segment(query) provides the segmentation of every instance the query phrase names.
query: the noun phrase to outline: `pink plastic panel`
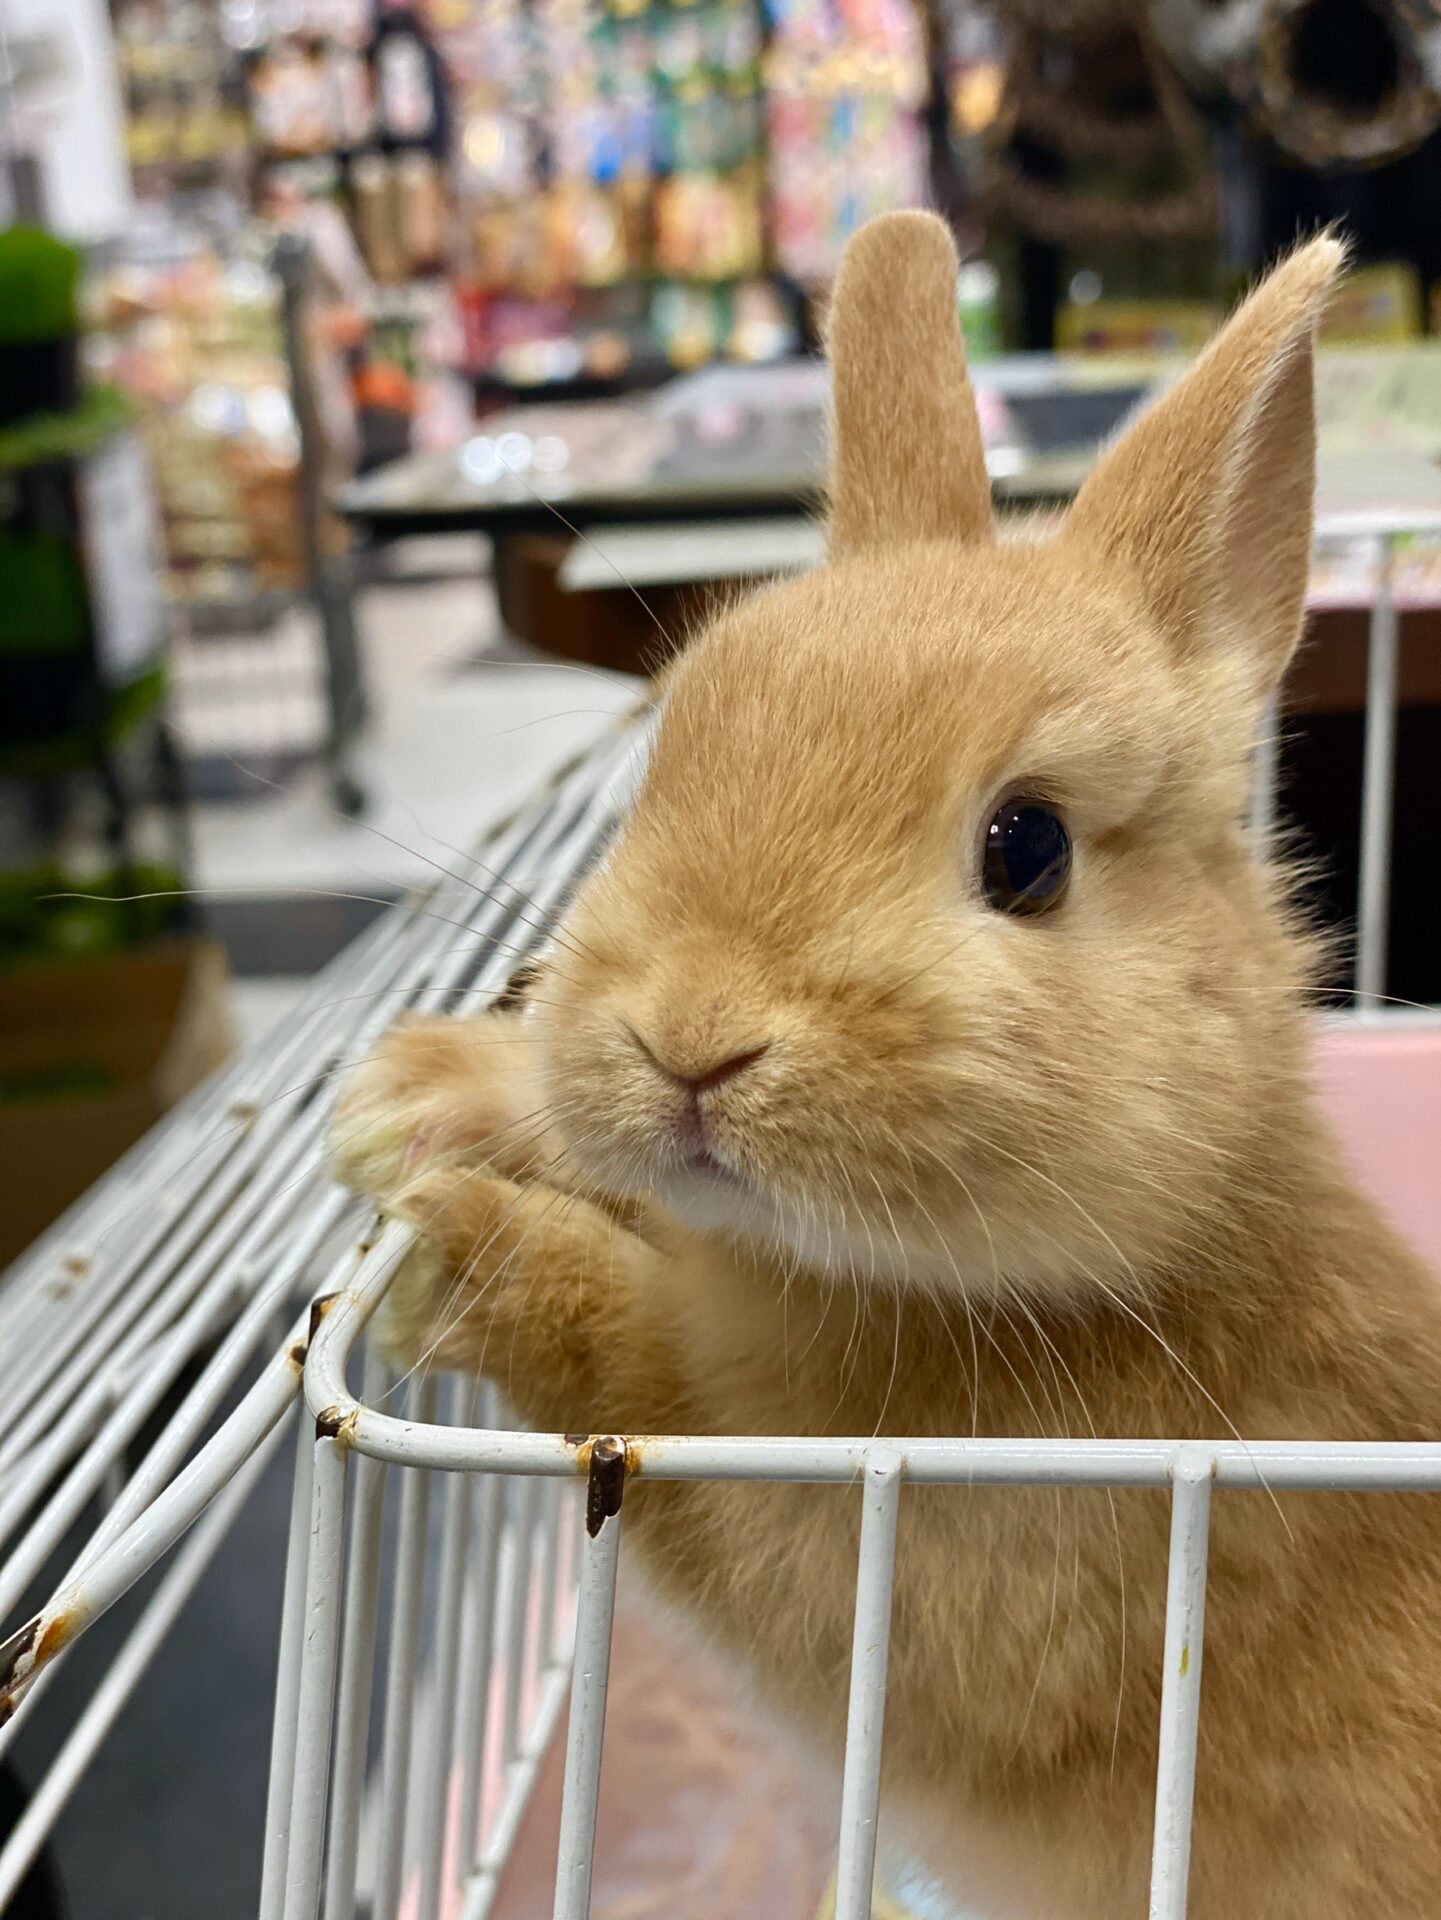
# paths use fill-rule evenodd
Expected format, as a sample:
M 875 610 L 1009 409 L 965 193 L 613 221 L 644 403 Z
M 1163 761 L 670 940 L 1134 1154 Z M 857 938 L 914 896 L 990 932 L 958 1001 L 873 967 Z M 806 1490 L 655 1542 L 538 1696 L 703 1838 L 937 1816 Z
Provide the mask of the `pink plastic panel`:
M 1435 1029 L 1354 1027 L 1328 1031 L 1319 1048 L 1318 1075 L 1324 1101 L 1355 1172 L 1405 1235 L 1441 1275 L 1441 1027 Z

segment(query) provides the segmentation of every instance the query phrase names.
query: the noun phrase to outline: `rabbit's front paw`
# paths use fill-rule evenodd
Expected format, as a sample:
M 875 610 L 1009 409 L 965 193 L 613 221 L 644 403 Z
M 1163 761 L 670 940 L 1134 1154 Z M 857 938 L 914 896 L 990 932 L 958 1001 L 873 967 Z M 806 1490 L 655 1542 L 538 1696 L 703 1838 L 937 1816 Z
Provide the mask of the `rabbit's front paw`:
M 496 1349 L 502 1362 L 509 1356 L 513 1321 L 532 1312 L 536 1267 L 563 1251 L 564 1232 L 549 1232 L 564 1198 L 547 1187 L 518 1184 L 475 1168 L 422 1168 L 387 1201 L 385 1210 L 415 1229 L 416 1242 L 403 1259 L 382 1303 L 375 1330 L 388 1361 L 402 1371 L 427 1365 L 445 1368 L 483 1369 L 492 1336 L 502 1329 Z
M 528 1045 L 513 1014 L 493 1014 L 474 1019 L 408 1017 L 398 1022 L 381 1038 L 370 1058 L 356 1067 L 342 1084 L 331 1126 L 329 1148 L 332 1170 L 342 1183 L 385 1204 L 428 1166 L 491 1164 L 520 1175 L 539 1153 L 536 1131 L 529 1118 L 539 1105 L 530 1084 Z
M 437 1337 L 445 1328 L 444 1306 L 449 1289 L 443 1250 L 433 1241 L 419 1234 L 395 1273 L 371 1325 L 370 1338 L 389 1367 L 402 1376 L 425 1368 L 428 1363 L 442 1364 L 437 1358 Z
M 614 1379 L 615 1356 L 629 1352 L 622 1334 L 631 1301 L 652 1296 L 665 1256 L 594 1201 L 537 1181 L 515 1182 L 482 1167 L 427 1169 L 404 1185 L 387 1210 L 411 1225 L 417 1235 L 382 1301 L 376 1335 L 387 1357 L 403 1371 L 430 1366 L 488 1373 L 501 1385 L 513 1413 L 542 1430 L 562 1432 L 603 1419 L 614 1426 L 621 1403 L 632 1405 L 622 1424 L 635 1425 L 634 1406 Z

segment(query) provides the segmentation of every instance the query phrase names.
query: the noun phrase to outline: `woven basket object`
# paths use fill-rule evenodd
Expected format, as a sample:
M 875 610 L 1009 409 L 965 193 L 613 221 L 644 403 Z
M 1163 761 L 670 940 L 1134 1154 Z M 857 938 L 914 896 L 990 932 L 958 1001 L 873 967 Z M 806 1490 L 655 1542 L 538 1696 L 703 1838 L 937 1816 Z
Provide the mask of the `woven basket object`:
M 1034 237 L 1056 244 L 1126 240 L 1166 241 L 1214 234 L 1219 224 L 1220 200 L 1204 126 L 1146 23 L 1116 21 L 1114 9 L 1105 30 L 1064 38 L 1030 24 L 1015 24 L 1004 99 L 987 144 L 981 179 L 986 199 Z M 1040 142 L 1073 164 L 1080 178 L 1063 184 L 1037 178 L 1020 164 L 1014 146 L 1020 136 Z M 1104 78 L 1125 62 L 1144 76 L 1152 101 L 1147 111 L 1118 113 L 1110 100 Z M 1158 189 L 1152 183 L 1169 172 L 1176 180 Z M 1050 57 L 1060 43 L 1061 65 Z M 1025 16 L 1031 5 L 1012 9 Z M 1100 168 L 1106 177 L 1088 179 Z
M 1264 0 L 1255 66 L 1256 121 L 1286 154 L 1315 169 L 1361 168 L 1385 163 L 1416 147 L 1441 124 L 1441 14 L 1431 0 Z

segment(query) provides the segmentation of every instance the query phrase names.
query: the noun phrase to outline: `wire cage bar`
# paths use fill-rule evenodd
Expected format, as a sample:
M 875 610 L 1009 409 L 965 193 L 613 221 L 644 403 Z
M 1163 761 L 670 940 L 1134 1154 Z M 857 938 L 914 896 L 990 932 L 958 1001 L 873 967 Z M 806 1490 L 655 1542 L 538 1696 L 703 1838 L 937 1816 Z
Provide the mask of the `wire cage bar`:
M 1151 1893 L 1152 1920 L 1185 1920 L 1199 1719 L 1211 1490 L 1215 1464 L 1205 1452 L 1182 1451 L 1173 1470 L 1172 1519 L 1163 1658 L 1162 1694 Z
M 625 1441 L 606 1435 L 592 1443 L 584 1546 L 579 1592 L 574 1671 L 568 1733 L 554 1915 L 554 1920 L 586 1920 L 589 1915 L 603 1739 L 615 1606 L 621 1524 L 620 1495 L 627 1466 Z
M 1377 541 L 1377 587 L 1368 634 L 1365 737 L 1361 808 L 1361 855 L 1354 984 L 1358 1007 L 1364 1012 L 1375 1011 L 1383 1002 L 1389 914 L 1389 890 L 1399 663 L 1397 615 L 1394 594 L 1394 557 L 1390 541 Z
M 276 1449 L 297 1437 L 262 1871 L 261 1920 L 486 1920 L 551 1737 L 567 1715 L 554 1920 L 586 1920 L 591 1900 L 616 1585 L 628 1478 L 828 1483 L 849 1488 L 861 1516 L 846 1745 L 838 1809 L 837 1920 L 866 1920 L 876 1871 L 896 1528 L 908 1486 L 1169 1488 L 1172 1503 L 1150 1909 L 1154 1920 L 1184 1920 L 1201 1693 L 1209 1510 L 1234 1489 L 1441 1490 L 1441 1445 L 1060 1440 L 559 1435 L 517 1431 L 491 1389 L 463 1380 L 395 1382 L 364 1344 L 364 1330 L 412 1240 L 402 1224 L 377 1225 L 327 1181 L 323 1159 L 330 1086 L 405 1006 L 457 1012 L 487 1004 L 531 951 L 614 829 L 645 758 L 645 719 L 612 734 L 467 860 L 373 927 L 317 982 L 288 1027 L 181 1108 L 41 1241 L 0 1287 L 0 1343 L 28 1359 L 8 1388 L 0 1461 L 0 1599 L 10 1619 L 37 1588 L 52 1596 L 0 1645 L 0 1758 L 24 1735 L 75 1638 L 178 1547 L 16 1828 L 0 1842 L 0 1912 L 15 1892 L 57 1816 Z M 1391 550 L 1407 527 L 1373 527 L 1380 581 L 1371 615 L 1353 1019 L 1402 1020 L 1383 1003 L 1399 655 Z M 1263 846 L 1274 820 L 1281 719 L 1269 714 L 1255 756 L 1252 823 Z M 77 1515 L 109 1485 L 110 1505 L 69 1566 L 56 1560 Z M 162 1406 L 169 1415 L 138 1462 L 129 1450 Z
M 869 1920 L 874 1878 L 896 1536 L 905 1459 L 891 1447 L 879 1446 L 866 1458 L 845 1761 L 842 1788 L 835 1920 Z

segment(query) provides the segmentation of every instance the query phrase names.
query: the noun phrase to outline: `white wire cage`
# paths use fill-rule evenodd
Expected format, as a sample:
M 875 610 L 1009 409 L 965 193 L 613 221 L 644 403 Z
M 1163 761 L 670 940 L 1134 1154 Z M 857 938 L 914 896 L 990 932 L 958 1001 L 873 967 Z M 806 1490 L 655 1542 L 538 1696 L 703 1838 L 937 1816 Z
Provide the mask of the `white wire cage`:
M 538 1435 L 513 1430 L 491 1390 L 464 1379 L 409 1381 L 401 1414 L 381 1363 L 367 1355 L 358 1395 L 347 1384 L 350 1357 L 411 1240 L 398 1223 L 370 1234 L 366 1210 L 327 1180 L 323 1159 L 330 1084 L 406 1006 L 462 1013 L 496 997 L 613 830 L 645 758 L 644 724 L 611 735 L 466 862 L 379 923 L 320 978 L 288 1026 L 149 1136 L 14 1269 L 0 1293 L 0 1350 L 26 1360 L 6 1381 L 0 1449 L 0 1621 L 15 1617 L 99 1497 L 104 1511 L 45 1603 L 0 1645 L 0 1760 L 40 1717 L 57 1667 L 80 1634 L 176 1550 L 11 1832 L 0 1843 L 0 1912 L 10 1903 L 58 1816 L 286 1434 L 298 1430 L 261 1879 L 260 1920 L 483 1920 L 492 1910 L 537 1775 L 570 1700 L 553 1913 L 560 1920 L 589 1915 L 620 1537 L 627 1477 L 846 1483 L 862 1506 L 847 1736 L 839 1811 L 836 1920 L 866 1920 L 873 1901 L 894 1540 L 907 1485 L 1169 1487 L 1172 1515 L 1150 1912 L 1158 1920 L 1185 1915 L 1211 1500 L 1235 1487 L 1441 1490 L 1441 1445 L 1185 1444 L 1167 1441 L 860 1440 Z M 1327 536 L 1374 539 L 1353 1009 L 1341 1019 L 1441 1021 L 1441 1014 L 1388 1011 L 1383 989 L 1399 667 L 1392 561 L 1400 538 L 1441 525 L 1332 523 Z M 1256 755 L 1256 831 L 1271 831 L 1278 734 L 1272 718 Z M 135 1440 L 164 1406 L 165 1423 L 138 1460 Z

